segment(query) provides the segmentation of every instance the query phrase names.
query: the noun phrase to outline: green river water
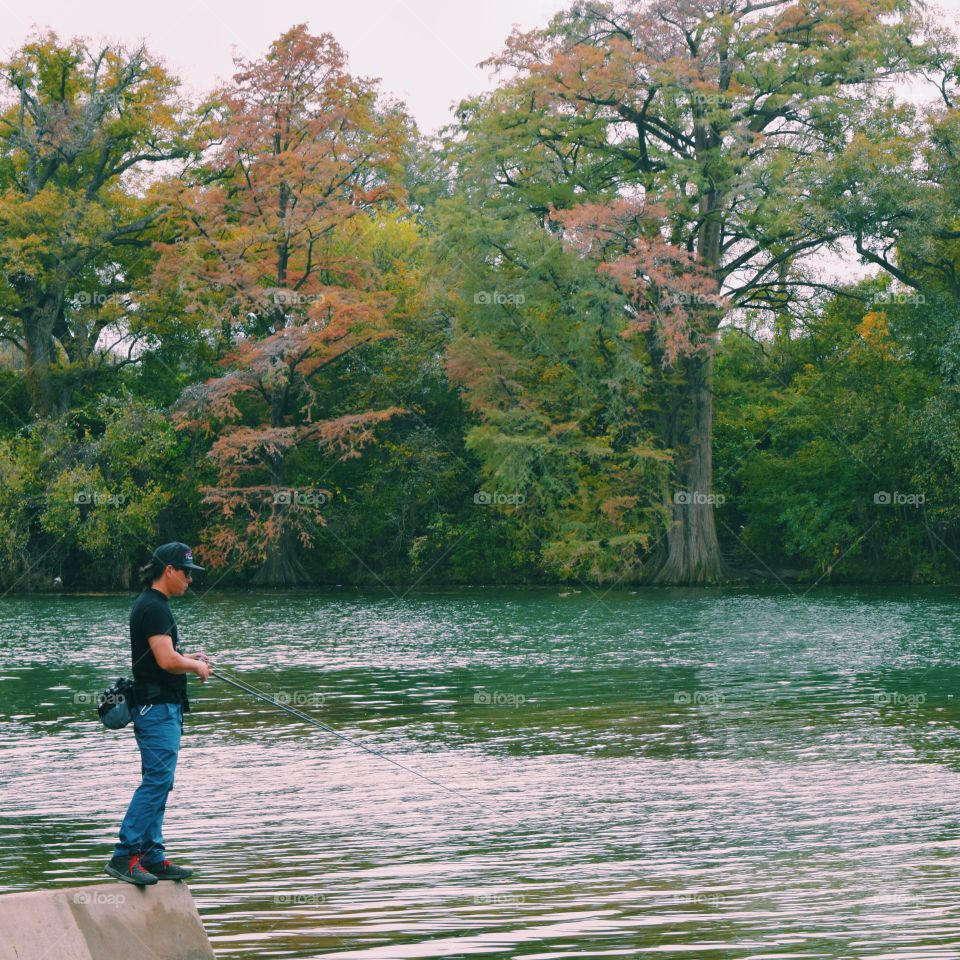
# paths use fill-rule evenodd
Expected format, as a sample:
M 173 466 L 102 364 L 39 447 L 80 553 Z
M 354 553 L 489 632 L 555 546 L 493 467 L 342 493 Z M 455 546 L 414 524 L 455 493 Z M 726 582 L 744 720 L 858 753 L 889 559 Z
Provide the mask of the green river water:
M 270 958 L 662 958 L 960 958 L 960 596 L 954 591 L 903 587 L 779 591 L 464 589 L 452 591 L 189 595 L 172 601 L 186 651 L 205 650 L 224 669 L 457 792 L 453 795 L 217 681 L 190 681 L 192 703 L 166 819 L 167 855 L 198 870 L 190 886 L 219 960 Z M 0 597 L 0 893 L 112 880 L 101 873 L 140 770 L 132 729 L 108 733 L 98 724 L 92 700 L 110 681 L 129 672 L 128 597 Z

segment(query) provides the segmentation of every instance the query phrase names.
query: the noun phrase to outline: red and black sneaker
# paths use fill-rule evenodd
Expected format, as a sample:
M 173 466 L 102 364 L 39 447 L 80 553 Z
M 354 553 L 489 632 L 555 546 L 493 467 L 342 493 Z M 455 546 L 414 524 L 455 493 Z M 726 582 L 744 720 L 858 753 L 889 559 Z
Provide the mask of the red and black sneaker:
M 154 885 L 158 879 L 155 875 L 145 869 L 140 863 L 139 853 L 129 857 L 113 857 L 104 868 L 106 873 L 119 880 L 141 886 Z
M 167 859 L 156 865 L 152 865 L 148 868 L 151 874 L 158 880 L 183 880 L 192 876 L 193 870 L 189 868 L 177 866 Z

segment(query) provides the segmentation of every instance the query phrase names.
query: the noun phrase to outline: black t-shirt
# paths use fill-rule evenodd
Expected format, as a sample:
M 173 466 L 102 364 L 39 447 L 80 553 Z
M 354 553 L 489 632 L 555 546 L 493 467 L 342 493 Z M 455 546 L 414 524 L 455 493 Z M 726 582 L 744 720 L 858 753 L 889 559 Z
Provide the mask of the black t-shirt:
M 130 613 L 130 634 L 136 702 L 140 704 L 171 703 L 181 702 L 184 712 L 189 712 L 186 674 L 172 674 L 161 668 L 157 663 L 149 643 L 150 635 L 171 635 L 174 650 L 180 653 L 177 626 L 165 595 L 152 587 L 144 590 L 135 601 Z

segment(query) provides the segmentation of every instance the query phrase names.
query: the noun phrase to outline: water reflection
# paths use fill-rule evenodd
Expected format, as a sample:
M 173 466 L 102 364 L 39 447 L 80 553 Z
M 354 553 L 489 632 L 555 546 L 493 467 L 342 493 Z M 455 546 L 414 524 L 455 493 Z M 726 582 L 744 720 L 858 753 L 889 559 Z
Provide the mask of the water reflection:
M 752 592 L 657 591 L 607 594 L 477 590 L 411 595 L 339 593 L 186 597 L 177 610 L 183 636 L 258 687 L 466 796 L 449 794 L 222 684 L 197 687 L 165 830 L 172 855 L 199 868 L 191 887 L 220 960 L 247 958 L 405 957 L 960 957 L 960 832 L 955 598 L 933 590 L 815 591 L 807 596 Z M 1 692 L 0 891 L 97 881 L 137 775 L 136 750 L 129 732 L 104 733 L 93 720 L 94 694 L 126 670 L 125 597 L 0 600 Z

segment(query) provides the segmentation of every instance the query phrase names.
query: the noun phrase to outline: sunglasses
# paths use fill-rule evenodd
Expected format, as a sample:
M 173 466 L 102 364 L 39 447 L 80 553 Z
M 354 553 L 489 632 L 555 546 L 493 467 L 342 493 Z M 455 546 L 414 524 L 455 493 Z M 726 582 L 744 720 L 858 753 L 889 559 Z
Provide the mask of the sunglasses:
M 192 573 L 189 569 L 182 567 L 173 567 L 178 571 L 184 574 L 187 578 L 192 579 L 193 577 Z

